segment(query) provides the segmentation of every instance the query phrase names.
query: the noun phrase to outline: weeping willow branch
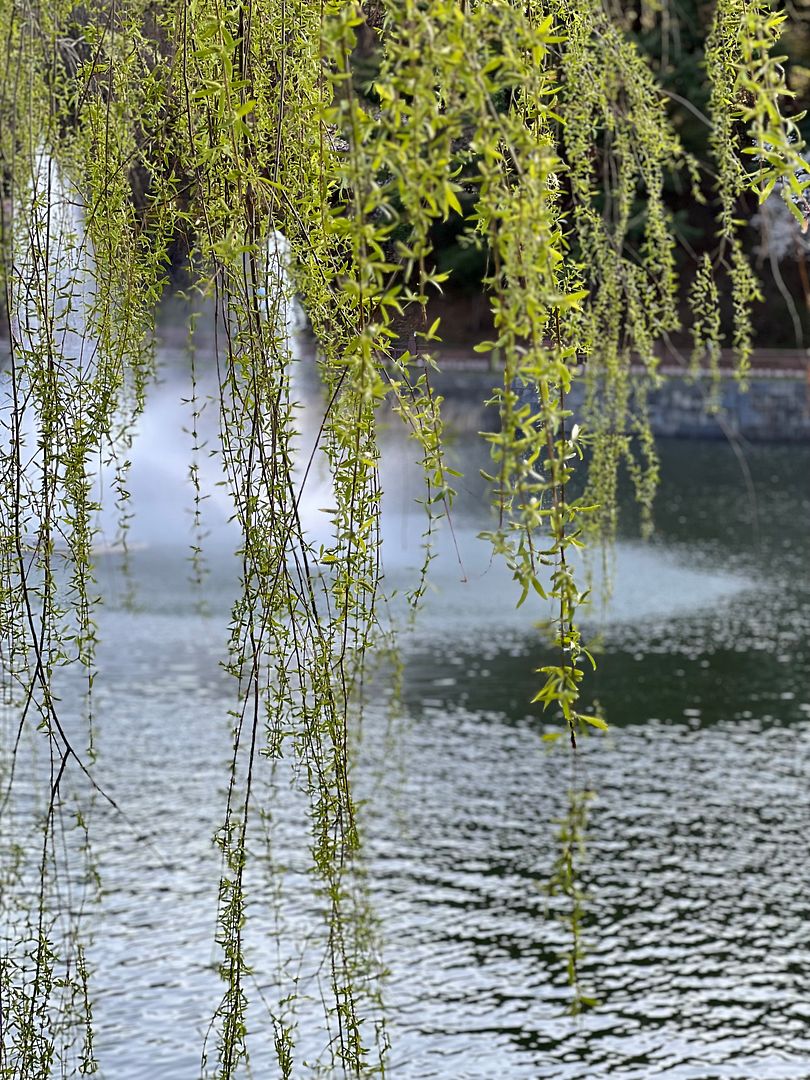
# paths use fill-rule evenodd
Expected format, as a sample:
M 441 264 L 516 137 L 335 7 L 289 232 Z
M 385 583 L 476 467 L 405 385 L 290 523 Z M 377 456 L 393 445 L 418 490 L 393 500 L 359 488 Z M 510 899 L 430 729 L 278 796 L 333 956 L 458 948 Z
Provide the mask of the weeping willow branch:
M 249 911 L 266 900 L 251 876 L 252 839 L 268 820 L 264 776 L 287 761 L 307 809 L 309 855 L 324 919 L 324 1066 L 332 1075 L 365 1076 L 384 1072 L 386 1038 L 369 1039 L 369 1015 L 382 1032 L 376 946 L 359 929 L 367 920 L 359 817 L 351 788 L 365 659 L 382 641 L 378 615 L 382 592 L 378 419 L 387 410 L 399 415 L 416 441 L 425 481 L 425 568 L 409 594 L 415 607 L 423 594 L 436 527 L 451 512 L 454 474 L 445 462 L 441 402 L 430 380 L 440 328 L 427 311 L 448 276 L 436 270 L 435 225 L 452 218 L 468 243 L 486 247 L 494 339 L 480 344 L 502 361 L 502 379 L 492 392 L 498 429 L 488 434 L 495 522 L 486 535 L 517 581 L 519 604 L 531 597 L 547 614 L 557 660 L 543 667 L 535 700 L 559 720 L 574 752 L 585 731 L 606 726 L 579 703 L 591 656 L 582 637 L 580 612 L 588 598 L 574 550 L 615 532 L 617 475 L 624 464 L 648 514 L 658 475 L 645 398 L 657 378 L 656 344 L 680 325 L 680 292 L 666 186 L 674 170 L 684 170 L 700 199 L 705 179 L 678 142 L 653 72 L 625 33 L 620 17 L 598 1 L 414 0 L 171 0 L 157 9 L 145 0 L 102 0 L 86 5 L 1 0 L 0 22 L 6 47 L 0 84 L 0 238 L 7 341 L 2 409 L 4 452 L 0 481 L 0 620 L 4 705 L 2 829 L 16 840 L 3 850 L 0 883 L 4 923 L 0 976 L 0 1075 L 14 1077 L 95 1071 L 84 904 L 68 904 L 61 884 L 79 865 L 84 881 L 96 881 L 88 819 L 62 843 L 65 809 L 95 785 L 92 694 L 96 648 L 94 556 L 98 469 L 111 466 L 122 542 L 131 516 L 126 478 L 131 442 L 155 372 L 154 310 L 181 251 L 188 282 L 215 309 L 220 455 L 240 532 L 241 589 L 231 617 L 228 669 L 233 674 L 232 751 L 222 828 L 218 935 L 223 989 L 201 1065 L 227 1080 L 249 1060 L 251 986 Z M 719 0 L 706 49 L 719 243 L 698 269 L 692 291 L 695 355 L 719 356 L 722 275 L 730 285 L 741 374 L 751 350 L 750 306 L 759 292 L 743 251 L 739 219 L 748 192 L 763 201 L 778 185 L 801 226 L 809 214 L 795 118 L 782 113 L 785 83 L 776 45 L 781 19 L 759 0 Z M 300 300 L 316 339 L 324 405 L 314 446 L 303 446 L 292 382 L 295 360 L 290 311 Z M 316 460 L 329 474 L 331 536 L 316 544 L 301 521 L 301 499 Z M 295 985 L 270 1012 L 280 1075 L 294 1075 Z M 61 681 L 68 669 L 84 672 L 83 746 L 59 715 Z M 572 862 L 584 825 L 575 794 L 561 877 L 563 892 L 581 904 Z M 41 745 L 46 766 L 29 772 L 40 799 L 27 817 L 20 800 L 22 747 Z M 364 82 L 356 63 L 358 40 L 377 45 L 373 74 Z M 196 381 L 204 360 L 195 355 L 190 396 L 192 452 L 198 453 Z M 196 572 L 201 568 L 200 472 L 194 457 Z M 578 379 L 587 383 L 584 410 L 573 418 L 569 394 Z M 587 457 L 587 491 L 576 499 L 570 482 Z M 418 327 L 404 350 L 400 326 Z

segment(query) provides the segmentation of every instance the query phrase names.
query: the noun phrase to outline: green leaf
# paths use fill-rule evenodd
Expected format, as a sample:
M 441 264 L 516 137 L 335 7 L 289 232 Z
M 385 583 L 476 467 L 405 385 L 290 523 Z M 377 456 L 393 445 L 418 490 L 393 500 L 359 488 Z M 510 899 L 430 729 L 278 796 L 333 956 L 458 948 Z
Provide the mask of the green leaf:
M 463 216 L 463 209 L 453 188 L 448 185 L 445 188 L 445 195 L 448 205 L 459 215 Z
M 805 216 L 795 202 L 788 197 L 785 201 L 787 206 L 791 213 L 801 226 L 805 224 Z
M 601 730 L 607 731 L 608 727 L 607 723 L 599 717 L 591 715 L 581 714 L 577 714 L 578 718 L 584 722 L 592 726 Z

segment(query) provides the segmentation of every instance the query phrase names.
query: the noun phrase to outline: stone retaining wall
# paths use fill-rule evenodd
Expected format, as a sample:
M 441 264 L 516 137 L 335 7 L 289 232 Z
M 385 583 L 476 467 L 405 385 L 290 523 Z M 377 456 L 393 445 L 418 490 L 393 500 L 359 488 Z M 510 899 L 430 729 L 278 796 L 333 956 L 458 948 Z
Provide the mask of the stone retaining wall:
M 751 373 L 746 392 L 733 377 L 724 375 L 720 383 L 719 410 L 716 414 L 709 411 L 710 381 L 705 375 L 691 381 L 680 373 L 667 375 L 661 388 L 650 395 L 650 414 L 653 431 L 660 436 L 692 438 L 724 438 L 735 436 L 755 441 L 810 441 L 810 370 L 793 369 Z M 436 390 L 445 396 L 444 409 L 448 426 L 463 430 L 492 430 L 494 426 L 492 412 L 483 406 L 499 376 L 498 370 L 488 370 L 479 364 L 459 364 L 449 363 L 432 377 Z M 575 412 L 583 390 L 578 386 L 570 399 L 570 406 Z

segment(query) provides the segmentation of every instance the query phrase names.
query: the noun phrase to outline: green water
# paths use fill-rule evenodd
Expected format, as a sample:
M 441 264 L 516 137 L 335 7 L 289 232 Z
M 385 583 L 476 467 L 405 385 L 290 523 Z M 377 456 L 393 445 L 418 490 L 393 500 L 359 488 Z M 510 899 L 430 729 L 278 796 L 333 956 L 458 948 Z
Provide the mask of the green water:
M 564 902 L 549 903 L 543 891 L 556 855 L 552 822 L 564 815 L 571 778 L 569 755 L 541 751 L 537 737 L 545 725 L 527 704 L 536 685 L 532 660 L 543 660 L 543 648 L 532 633 L 502 619 L 491 597 L 451 629 L 449 592 L 435 599 L 438 634 L 425 619 L 407 665 L 406 700 L 413 722 L 407 733 L 398 816 L 383 812 L 378 842 L 383 884 L 403 931 L 394 954 L 394 1046 L 404 1076 L 442 1076 L 778 1078 L 810 1076 L 808 902 L 810 810 L 807 739 L 810 728 L 810 481 L 810 447 L 745 447 L 743 464 L 727 444 L 672 442 L 661 446 L 663 467 L 654 541 L 645 549 L 633 539 L 632 511 L 616 555 L 614 602 L 590 621 L 602 639 L 597 673 L 589 682 L 611 724 L 609 736 L 590 739 L 580 754 L 577 782 L 594 790 L 584 864 L 586 957 L 581 967 L 583 983 L 600 1001 L 596 1010 L 576 1020 L 566 1018 Z

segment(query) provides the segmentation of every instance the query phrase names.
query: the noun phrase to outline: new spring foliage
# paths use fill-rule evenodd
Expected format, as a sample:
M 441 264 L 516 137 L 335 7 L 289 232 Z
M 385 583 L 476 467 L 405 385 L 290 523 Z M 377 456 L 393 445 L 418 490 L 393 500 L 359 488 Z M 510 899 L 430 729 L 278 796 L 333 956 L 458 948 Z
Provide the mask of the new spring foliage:
M 0 0 L 3 53 L 0 86 L 0 226 L 7 348 L 2 375 L 3 466 L 0 475 L 0 619 L 5 711 L 0 769 L 3 848 L 0 1076 L 21 1078 L 96 1071 L 83 913 L 98 883 L 85 806 L 106 798 L 93 779 L 92 687 L 95 668 L 93 550 L 98 462 L 112 465 L 122 542 L 128 522 L 127 451 L 154 372 L 153 314 L 173 259 L 217 311 L 222 460 L 241 533 L 241 593 L 232 615 L 228 668 L 234 673 L 233 756 L 222 829 L 218 935 L 224 991 L 200 1068 L 230 1079 L 248 1059 L 249 958 L 245 946 L 251 837 L 264 819 L 259 776 L 285 756 L 309 802 L 308 841 L 323 910 L 327 953 L 323 1062 L 330 1075 L 364 1076 L 384 1069 L 373 936 L 364 932 L 358 825 L 351 784 L 352 728 L 366 657 L 377 640 L 381 569 L 377 421 L 384 407 L 398 413 L 415 439 L 425 478 L 425 572 L 435 525 L 451 506 L 453 476 L 444 463 L 441 403 L 432 386 L 430 348 L 441 330 L 428 316 L 428 301 L 444 283 L 433 258 L 433 225 L 454 215 L 468 242 L 485 248 L 495 338 L 480 345 L 497 356 L 502 370 L 492 391 L 500 422 L 492 433 L 493 548 L 515 575 L 519 603 L 538 594 L 552 605 L 556 659 L 541 672 L 536 696 L 575 746 L 584 727 L 604 724 L 578 707 L 589 655 L 578 630 L 585 592 L 570 558 L 571 548 L 614 531 L 617 469 L 626 462 L 643 505 L 651 504 L 657 469 L 644 398 L 656 375 L 656 344 L 680 325 L 675 245 L 664 192 L 673 172 L 682 171 L 701 198 L 701 168 L 682 151 L 650 68 L 599 0 L 385 0 L 364 5 L 348 0 L 101 0 L 76 7 L 66 0 Z M 718 278 L 730 284 L 741 370 L 750 355 L 749 305 L 758 291 L 741 246 L 738 218 L 748 191 L 763 201 L 777 185 L 800 222 L 807 212 L 795 119 L 785 118 L 785 79 L 774 51 L 781 17 L 759 0 L 719 0 L 705 54 L 711 95 L 718 248 L 700 267 L 693 286 L 696 350 L 718 355 Z M 307 476 L 292 398 L 289 304 L 296 294 L 315 333 L 326 406 L 319 441 L 331 483 L 331 540 L 316 545 L 303 528 L 298 507 Z M 296 1072 L 294 984 L 271 1019 L 280 1075 Z M 57 687 L 66 668 L 83 672 L 87 723 L 80 739 L 64 725 Z M 17 754 L 31 731 L 42 747 L 37 806 L 18 800 Z M 360 33 L 378 40 L 374 71 L 364 83 L 354 59 Z M 574 379 L 587 380 L 586 412 L 574 430 L 566 400 Z M 81 865 L 82 901 L 67 911 L 62 872 Z M 569 481 L 584 451 L 590 464 L 586 496 L 569 497 Z M 78 823 L 66 848 L 54 844 L 56 825 L 70 812 Z M 407 317 L 418 329 L 405 350 L 399 329 Z

